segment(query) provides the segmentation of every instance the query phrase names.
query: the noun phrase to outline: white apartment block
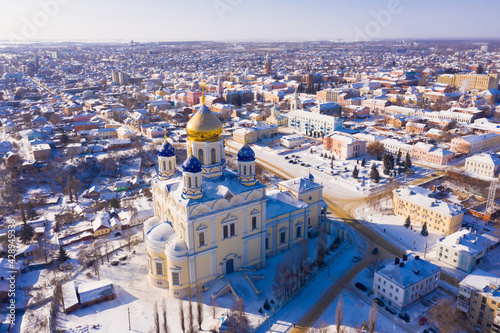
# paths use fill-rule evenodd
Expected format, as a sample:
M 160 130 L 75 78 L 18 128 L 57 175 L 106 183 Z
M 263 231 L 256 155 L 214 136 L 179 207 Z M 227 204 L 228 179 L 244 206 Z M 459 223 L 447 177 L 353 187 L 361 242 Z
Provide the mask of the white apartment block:
M 491 238 L 480 235 L 465 228 L 461 228 L 460 230 L 439 240 L 436 249 L 436 258 L 441 261 L 446 263 L 451 266 L 455 267 L 469 273 L 473 271 L 478 263 L 479 264 L 486 253 L 487 249 L 494 245 L 495 241 Z
M 317 114 L 308 111 L 302 110 L 294 110 L 289 113 L 289 127 L 293 129 L 294 131 L 305 134 L 309 131 L 313 131 L 321 133 L 327 135 L 342 129 L 343 123 L 339 118 L 327 115 Z
M 477 154 L 466 159 L 465 170 L 476 174 L 488 177 L 497 177 L 500 167 L 500 159 L 497 155 L 488 153 Z
M 417 256 L 410 254 L 404 256 L 402 259 L 396 258 L 394 262 L 388 263 L 380 269 L 375 270 L 373 286 L 373 291 L 377 297 L 400 311 L 419 300 L 426 295 L 437 289 L 440 276 L 440 267 L 421 259 Z

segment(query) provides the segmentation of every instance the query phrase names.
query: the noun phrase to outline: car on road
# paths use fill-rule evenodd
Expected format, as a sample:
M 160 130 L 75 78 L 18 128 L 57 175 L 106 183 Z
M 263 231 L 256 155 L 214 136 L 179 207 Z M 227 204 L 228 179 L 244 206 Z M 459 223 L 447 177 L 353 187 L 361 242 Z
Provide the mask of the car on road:
M 290 160 L 287 162 L 292 163 L 293 163 L 293 160 Z
M 410 322 L 410 316 L 406 313 L 400 313 L 399 312 L 398 317 L 401 319 L 406 322 Z
M 437 333 L 439 332 L 435 329 L 431 327 L 427 328 L 429 329 L 424 329 L 423 333 Z
M 423 324 L 427 323 L 427 318 L 425 317 L 421 317 L 418 321 L 418 323 L 421 325 L 425 325 Z
M 394 309 L 388 306 L 387 307 L 386 305 L 385 310 L 394 315 L 395 314 L 398 312 Z
M 305 166 L 305 163 L 300 163 L 301 166 Z
M 373 247 L 372 254 L 374 255 L 378 254 L 378 249 L 376 246 L 374 249 Z
M 355 255 L 352 259 L 353 262 L 356 262 L 360 260 L 361 258 L 361 256 L 357 255 L 356 257 Z
M 366 290 L 367 292 L 367 287 L 363 284 L 359 282 L 356 282 L 355 285 L 357 288 L 365 292 Z
M 381 307 L 384 307 L 385 305 L 385 303 L 381 300 L 382 299 L 376 298 L 375 297 L 374 302 Z

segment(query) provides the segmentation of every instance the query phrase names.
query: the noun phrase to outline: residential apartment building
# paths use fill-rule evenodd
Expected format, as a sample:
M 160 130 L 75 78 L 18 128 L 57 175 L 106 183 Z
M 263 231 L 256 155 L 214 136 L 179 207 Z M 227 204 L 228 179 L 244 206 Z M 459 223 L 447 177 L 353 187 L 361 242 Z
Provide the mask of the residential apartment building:
M 342 159 L 348 159 L 358 157 L 365 154 L 366 150 L 366 141 L 358 139 L 353 136 L 341 133 L 334 133 L 323 137 L 323 143 L 324 149 L 332 152 L 335 158 Z
M 459 230 L 462 224 L 463 218 L 465 211 L 460 205 L 452 204 L 434 198 L 431 191 L 420 187 L 410 186 L 407 188 L 395 189 L 393 192 L 393 208 L 394 214 L 399 216 L 405 220 L 409 215 L 412 224 L 422 225 L 426 221 L 428 230 L 438 233 L 449 235 Z
M 436 249 L 436 258 L 439 260 L 464 271 L 470 273 L 474 270 L 477 264 L 479 264 L 486 253 L 487 249 L 494 245 L 495 242 L 490 238 L 485 237 L 481 235 L 477 235 L 476 231 L 472 231 L 466 228 L 461 228 L 456 232 L 443 238 L 439 239 Z
M 467 319 L 467 325 L 470 331 L 488 333 L 496 333 L 500 332 L 500 312 L 499 308 L 500 298 L 500 290 L 498 277 L 483 270 L 477 269 L 460 282 L 460 286 L 457 303 L 457 308 L 466 313 Z
M 456 153 L 474 154 L 475 153 L 489 149 L 500 144 L 500 135 L 495 133 L 487 133 L 489 134 L 475 135 L 469 135 L 461 137 L 457 137 L 451 140 L 450 145 L 450 150 Z
M 467 158 L 465 164 L 465 170 L 476 174 L 488 177 L 495 177 L 498 175 L 500 167 L 500 159 L 497 155 L 489 153 L 481 153 L 483 154 L 478 154 Z
M 373 291 L 377 297 L 400 311 L 437 289 L 440 276 L 440 267 L 421 259 L 413 254 L 408 255 L 404 255 L 402 259 L 396 257 L 394 262 L 386 264 L 375 270 L 374 274 Z
M 450 151 L 435 147 L 433 144 L 424 143 L 420 142 L 412 146 L 411 155 L 412 158 L 423 162 L 437 164 L 442 165 L 446 165 L 454 158 L 454 153 Z
M 317 114 L 303 110 L 294 110 L 289 113 L 289 121 L 288 126 L 297 132 L 305 134 L 311 131 L 322 133 L 326 135 L 330 134 L 334 132 L 342 129 L 343 122 L 338 117 L 334 117 L 326 115 Z

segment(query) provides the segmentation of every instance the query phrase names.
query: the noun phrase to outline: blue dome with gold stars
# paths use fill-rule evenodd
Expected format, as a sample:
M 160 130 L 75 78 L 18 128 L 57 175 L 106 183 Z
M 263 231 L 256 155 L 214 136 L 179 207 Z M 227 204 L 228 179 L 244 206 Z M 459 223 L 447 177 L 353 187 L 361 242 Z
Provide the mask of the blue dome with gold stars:
M 182 166 L 184 172 L 197 173 L 202 171 L 202 165 L 200 161 L 193 155 L 190 155 L 185 161 Z
M 246 162 L 251 161 L 255 161 L 255 153 L 246 143 L 238 152 L 237 156 L 238 160 L 238 161 L 242 161 Z
M 158 151 L 158 155 L 164 157 L 172 157 L 176 155 L 175 149 L 173 145 L 166 141 L 164 141 L 162 145 L 159 147 Z

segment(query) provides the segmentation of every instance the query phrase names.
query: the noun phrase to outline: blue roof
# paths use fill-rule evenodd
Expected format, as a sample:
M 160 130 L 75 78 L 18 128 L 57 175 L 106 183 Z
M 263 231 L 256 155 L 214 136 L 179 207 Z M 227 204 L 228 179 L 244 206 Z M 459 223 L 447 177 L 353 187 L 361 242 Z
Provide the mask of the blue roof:
M 164 157 L 172 157 L 176 155 L 174 146 L 169 143 L 166 141 L 164 141 L 162 145 L 159 147 L 158 151 L 158 155 Z
M 197 173 L 202 171 L 202 165 L 200 161 L 193 155 L 190 155 L 185 161 L 182 166 L 184 172 Z
M 239 162 L 240 161 L 255 161 L 255 153 L 246 143 L 238 152 L 237 157 Z

